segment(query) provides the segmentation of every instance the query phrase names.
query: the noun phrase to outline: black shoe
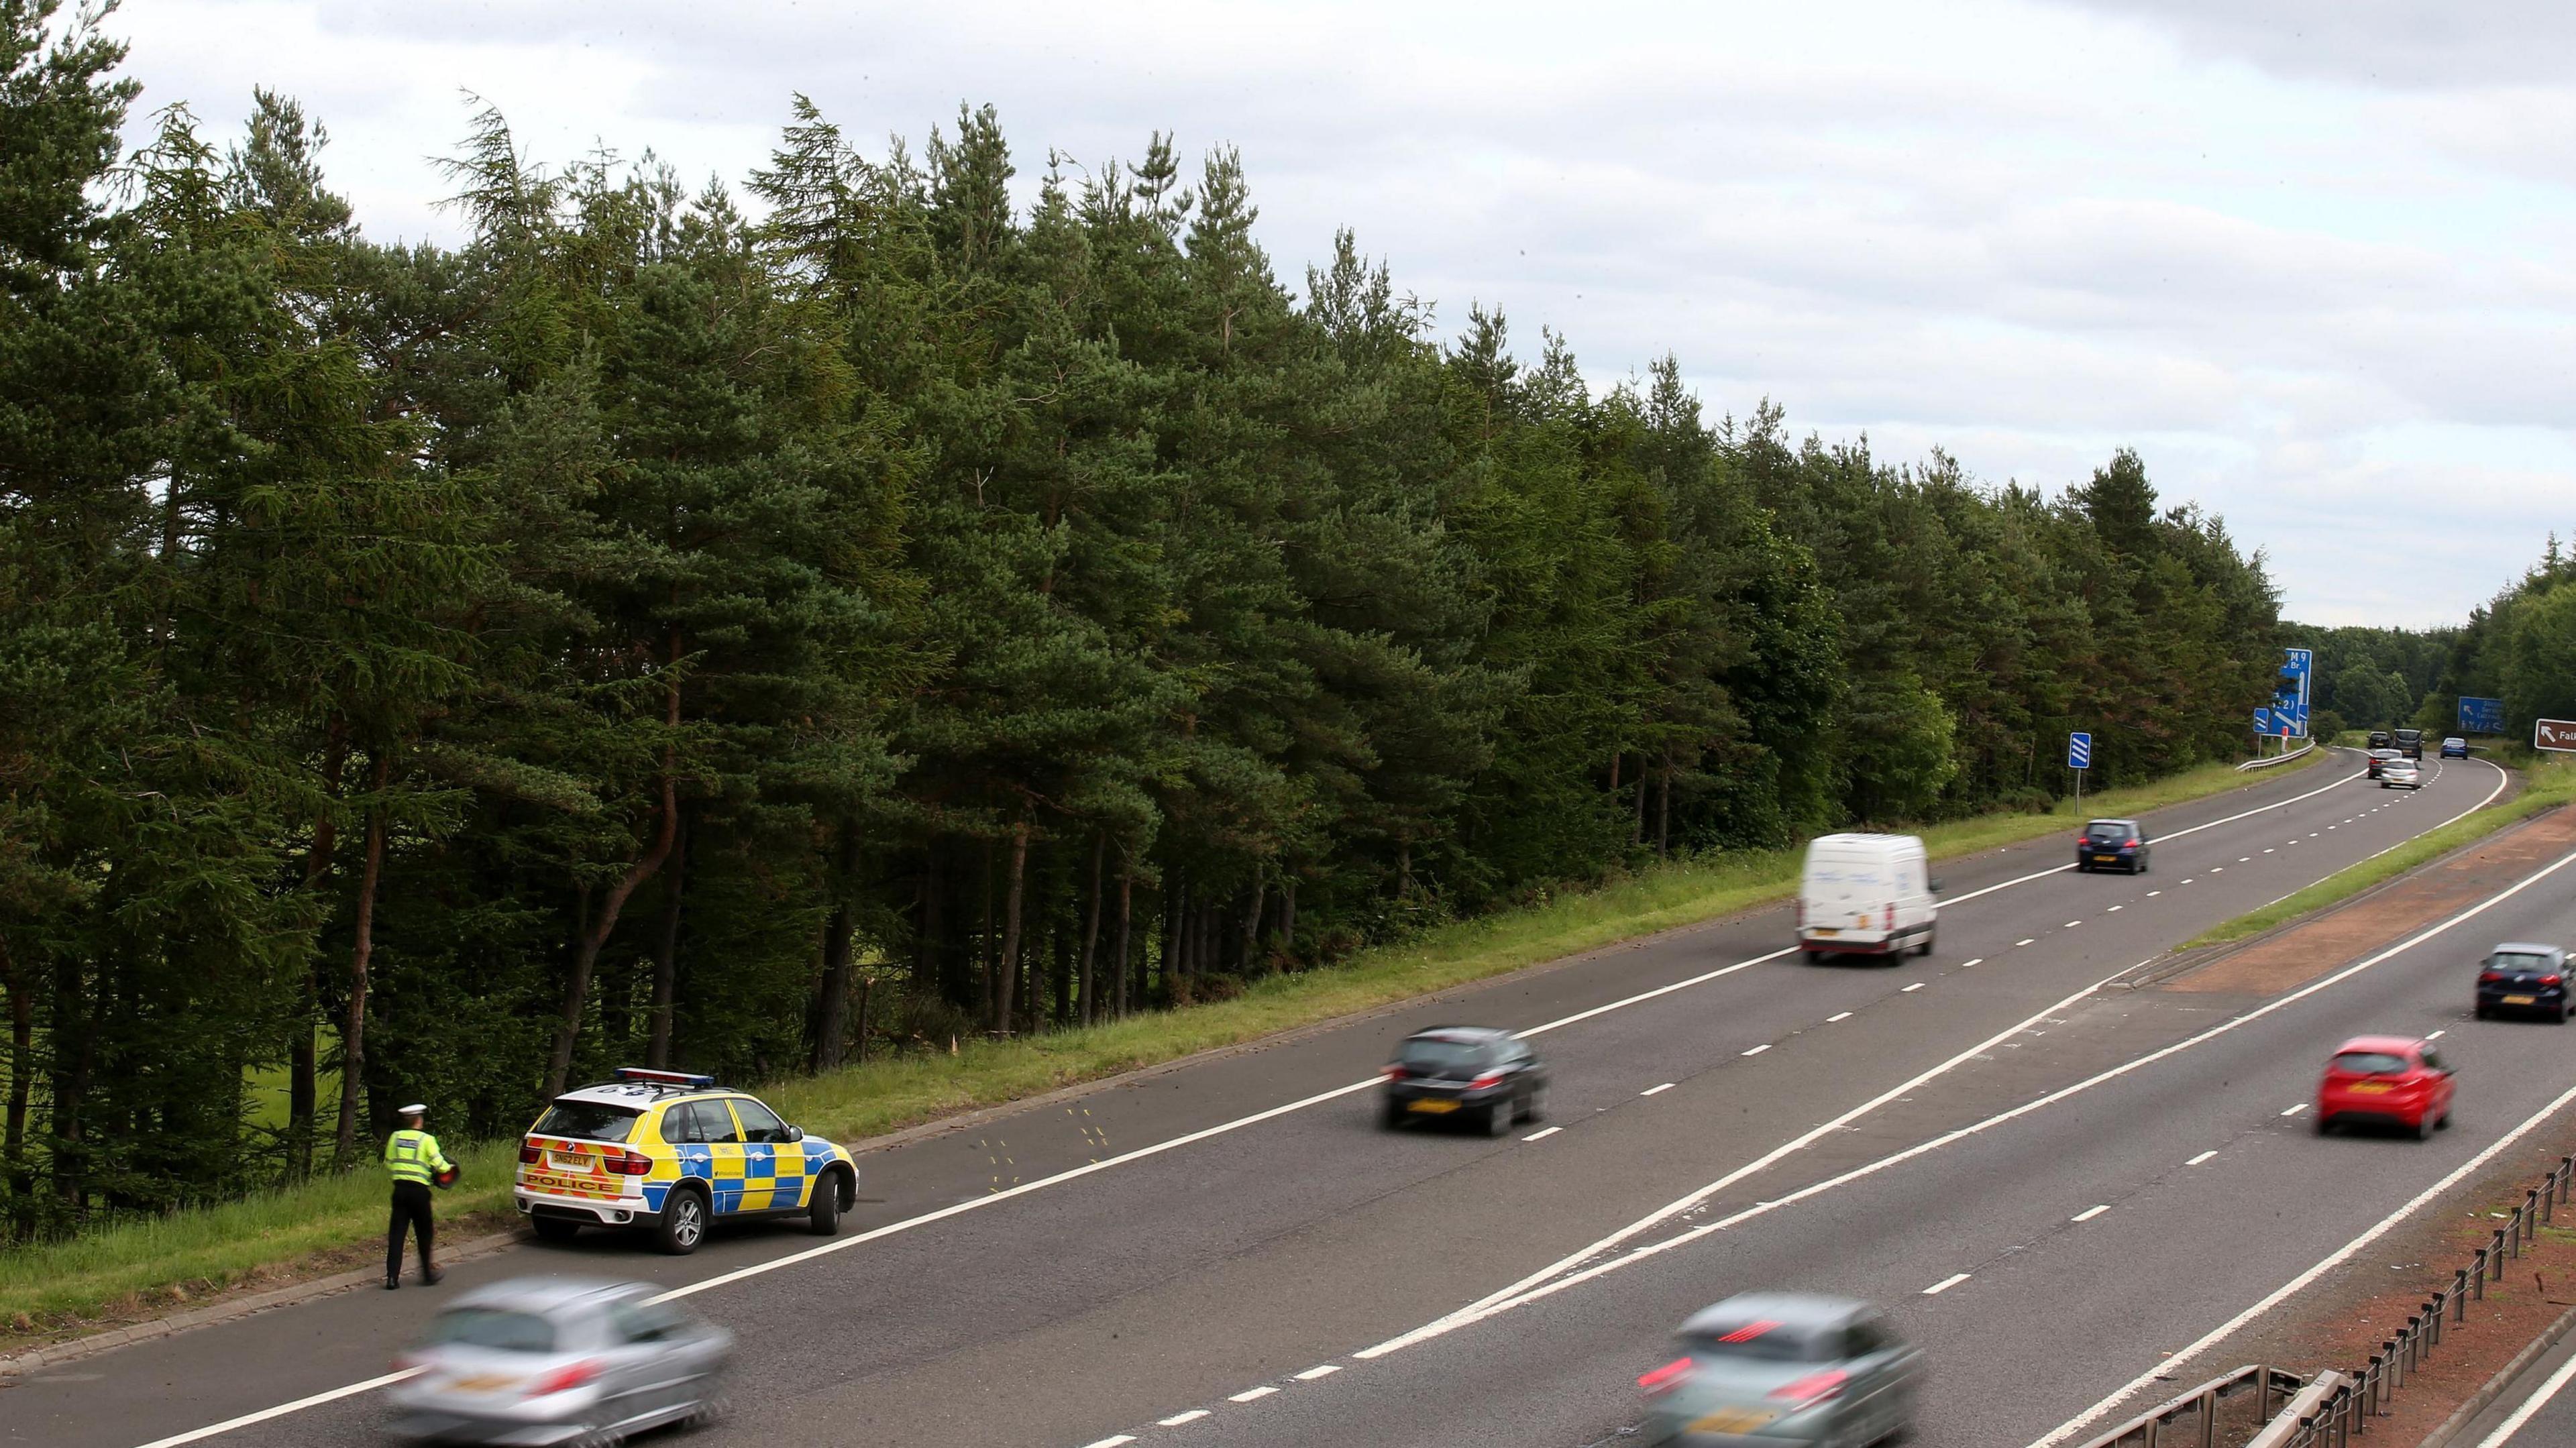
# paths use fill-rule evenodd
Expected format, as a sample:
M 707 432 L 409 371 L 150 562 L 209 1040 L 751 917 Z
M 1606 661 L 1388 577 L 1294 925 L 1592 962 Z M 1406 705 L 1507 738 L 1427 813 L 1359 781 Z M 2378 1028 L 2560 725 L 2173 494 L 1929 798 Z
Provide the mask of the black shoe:
M 389 1275 L 384 1282 L 384 1289 L 389 1290 L 396 1290 L 401 1286 L 399 1276 Z
M 422 1279 L 425 1285 L 436 1285 L 442 1281 L 445 1275 L 441 1270 L 423 1269 Z

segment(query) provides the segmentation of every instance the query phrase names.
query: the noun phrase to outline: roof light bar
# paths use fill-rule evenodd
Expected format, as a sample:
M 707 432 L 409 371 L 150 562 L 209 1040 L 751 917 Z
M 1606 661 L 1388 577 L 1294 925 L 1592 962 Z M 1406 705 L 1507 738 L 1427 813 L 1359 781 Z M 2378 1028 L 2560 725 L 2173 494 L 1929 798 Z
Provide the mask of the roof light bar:
M 655 1082 L 697 1089 L 711 1088 L 717 1083 L 713 1076 L 647 1068 L 621 1067 L 614 1071 L 614 1078 L 621 1081 Z

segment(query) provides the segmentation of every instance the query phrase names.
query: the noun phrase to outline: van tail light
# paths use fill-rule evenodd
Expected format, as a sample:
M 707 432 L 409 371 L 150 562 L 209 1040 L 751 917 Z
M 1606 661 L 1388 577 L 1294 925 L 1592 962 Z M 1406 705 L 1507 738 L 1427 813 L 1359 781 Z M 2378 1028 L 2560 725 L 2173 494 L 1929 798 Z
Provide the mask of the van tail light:
M 534 1144 L 523 1142 L 518 1155 L 519 1162 L 524 1165 L 540 1163 L 543 1154 L 540 1148 Z
M 1501 1084 L 1505 1078 L 1501 1072 L 1487 1072 L 1471 1080 L 1469 1090 L 1482 1090 Z
M 1689 1372 L 1693 1362 L 1689 1357 L 1682 1357 L 1638 1377 L 1638 1386 L 1650 1393 L 1662 1393 L 1671 1391 Z
M 1774 1389 L 1768 1396 L 1789 1403 L 1795 1408 L 1804 1408 L 1840 1397 L 1848 1380 L 1846 1374 L 1837 1369 L 1825 1369 Z
M 1890 902 L 1884 908 L 1884 928 L 1891 931 L 1894 929 L 1896 911 L 1894 903 Z
M 652 1167 L 651 1159 L 629 1149 L 617 1156 L 605 1158 L 603 1164 L 610 1171 L 618 1174 L 639 1176 L 648 1174 Z
M 580 1360 L 555 1370 L 533 1380 L 527 1391 L 527 1396 L 540 1397 L 567 1391 L 587 1384 L 599 1376 L 601 1366 L 593 1360 Z

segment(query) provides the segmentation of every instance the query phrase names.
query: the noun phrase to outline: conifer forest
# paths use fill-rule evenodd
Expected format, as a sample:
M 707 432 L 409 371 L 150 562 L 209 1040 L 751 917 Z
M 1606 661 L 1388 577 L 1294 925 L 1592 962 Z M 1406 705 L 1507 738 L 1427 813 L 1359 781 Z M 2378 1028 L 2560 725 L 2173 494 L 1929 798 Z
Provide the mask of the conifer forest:
M 464 101 L 444 169 L 453 241 L 380 241 L 333 187 L 323 119 L 267 92 L 237 135 L 142 94 L 116 43 L 39 0 L 0 0 L 0 980 L 8 1021 L 0 1237 L 36 1237 L 370 1161 L 398 1103 L 427 1100 L 453 1138 L 518 1133 L 543 1094 L 625 1064 L 677 1064 L 748 1084 L 993 1034 L 1043 1032 L 1215 998 L 1419 929 L 1691 854 L 1784 846 L 1806 833 L 2048 806 L 2070 728 L 2094 732 L 2093 790 L 2239 754 L 2280 659 L 2264 562 L 2209 514 L 2161 504 L 2139 455 L 2115 451 L 2084 477 L 1989 483 L 1944 456 L 1884 460 L 1863 439 L 1804 436 L 1760 397 L 1702 401 L 1685 382 L 1690 342 L 1610 386 L 1557 333 L 1510 330 L 1502 302 L 1420 298 L 1348 232 L 1309 264 L 1255 244 L 1254 158 L 1148 135 L 1131 157 L 1059 159 L 971 106 L 901 141 L 857 137 L 796 96 L 766 164 L 723 182 L 680 177 L 649 158 L 532 156 L 501 113 Z M 2500 611 L 2451 666 L 2464 682 L 2517 624 Z

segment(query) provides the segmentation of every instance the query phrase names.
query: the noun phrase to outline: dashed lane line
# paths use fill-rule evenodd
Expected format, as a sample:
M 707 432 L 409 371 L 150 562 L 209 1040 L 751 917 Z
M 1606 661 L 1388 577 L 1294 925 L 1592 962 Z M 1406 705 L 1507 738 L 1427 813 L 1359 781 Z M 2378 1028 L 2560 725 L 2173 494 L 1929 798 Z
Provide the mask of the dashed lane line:
M 2212 1149 L 2203 1152 L 2185 1161 L 2185 1166 L 2197 1166 L 2203 1164 L 2212 1159 L 2218 1154 L 2218 1150 Z
M 2073 1216 L 2070 1220 L 2075 1223 L 2082 1223 L 2106 1213 L 2110 1208 L 2108 1204 L 2097 1204 Z
M 1922 1290 L 1922 1296 L 1938 1295 L 1970 1279 L 1971 1273 L 1962 1272 L 1956 1274 Z
M 1559 1133 L 1564 1129 L 1560 1126 L 1549 1126 L 1523 1137 L 1522 1142 L 1534 1142 Z

